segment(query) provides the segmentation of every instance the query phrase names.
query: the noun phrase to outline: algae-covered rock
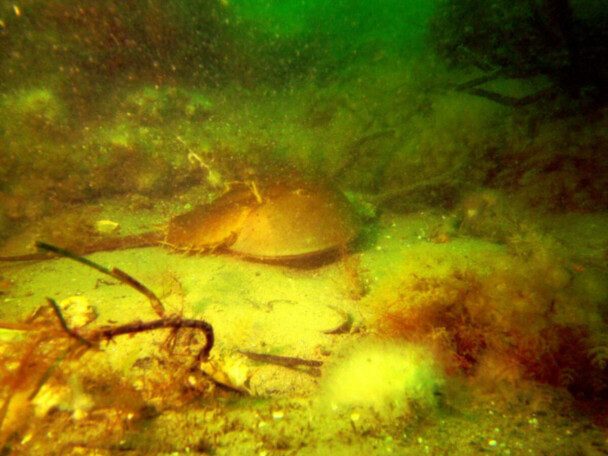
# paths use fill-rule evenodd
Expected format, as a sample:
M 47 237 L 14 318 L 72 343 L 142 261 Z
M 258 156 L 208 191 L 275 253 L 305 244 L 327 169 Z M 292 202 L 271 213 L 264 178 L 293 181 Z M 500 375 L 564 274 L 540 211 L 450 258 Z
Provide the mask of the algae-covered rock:
M 97 164 L 91 172 L 89 180 L 89 185 L 95 196 L 105 196 L 117 194 L 137 193 L 146 195 L 151 194 L 163 194 L 169 190 L 172 184 L 173 169 L 169 163 L 161 157 L 140 147 L 128 147 L 110 146 L 106 152 L 106 156 Z
M 5 96 L 0 105 L 0 111 L 5 118 L 12 120 L 6 124 L 10 135 L 24 138 L 29 135 L 52 137 L 61 133 L 68 125 L 68 111 L 64 104 L 54 92 L 48 88 L 37 87 L 32 89 L 22 90 Z M 24 136 L 24 130 L 28 132 Z
M 361 409 L 371 409 L 387 419 L 411 416 L 416 409 L 424 408 L 431 409 L 437 405 L 437 394 L 443 383 L 443 376 L 440 371 L 434 364 L 433 357 L 429 351 L 423 347 L 407 343 L 393 343 L 376 341 L 359 344 L 344 359 L 336 364 L 325 380 L 323 401 L 333 409 L 349 411 Z
M 164 122 L 175 120 L 201 120 L 209 116 L 214 109 L 214 105 L 208 96 L 201 92 L 191 91 L 180 87 L 170 86 L 146 86 L 127 95 L 122 103 L 125 114 L 139 124 L 150 125 L 160 125 Z

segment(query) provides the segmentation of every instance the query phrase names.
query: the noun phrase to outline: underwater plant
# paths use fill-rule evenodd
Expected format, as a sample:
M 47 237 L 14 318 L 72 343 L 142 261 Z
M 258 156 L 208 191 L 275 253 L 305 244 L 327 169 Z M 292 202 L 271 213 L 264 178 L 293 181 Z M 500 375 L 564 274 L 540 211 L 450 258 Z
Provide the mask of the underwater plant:
M 148 298 L 154 311 L 161 318 L 150 321 L 137 321 L 115 326 L 87 327 L 90 320 L 74 314 L 83 325 L 79 327 L 70 327 L 62 309 L 53 299 L 47 298 L 47 306 L 38 308 L 24 323 L 0 323 L 0 330 L 9 334 L 9 343 L 0 347 L 0 357 L 3 361 L 0 373 L 0 443 L 3 453 L 9 454 L 14 446 L 27 449 L 34 432 L 31 427 L 42 423 L 47 414 L 56 409 L 70 412 L 75 420 L 84 419 L 92 410 L 109 408 L 120 416 L 121 428 L 133 423 L 135 414 L 140 418 L 150 417 L 149 403 L 163 404 L 159 399 L 171 397 L 166 391 L 168 383 L 174 391 L 192 390 L 201 387 L 192 375 L 199 363 L 207 359 L 214 343 L 213 327 L 204 320 L 185 319 L 178 315 L 166 314 L 162 303 L 154 293 L 125 272 L 117 268 L 109 269 L 63 249 L 39 242 L 38 247 L 89 266 L 133 288 Z M 137 390 L 127 384 L 117 372 L 93 371 L 84 368 L 90 361 L 84 359 L 90 352 L 97 363 L 105 364 L 97 357 L 101 341 L 111 341 L 120 335 L 141 333 L 169 327 L 173 330 L 168 339 L 168 357 L 159 358 L 159 365 L 164 367 L 148 378 L 148 388 L 141 387 Z M 176 349 L 178 330 L 186 328 L 204 333 L 205 341 L 197 354 L 192 354 L 190 348 L 186 351 L 192 359 L 186 364 Z M 186 339 L 187 346 L 196 345 L 196 338 L 191 336 Z M 109 392 L 114 395 L 116 403 L 107 404 Z M 152 397 L 144 397 L 155 389 Z M 112 418 L 105 417 L 111 423 Z M 181 384 L 181 388 L 173 389 Z
M 430 351 L 422 346 L 400 342 L 368 339 L 348 348 L 339 361 L 336 361 L 323 381 L 321 400 L 325 407 L 349 413 L 364 409 L 374 411 L 385 420 L 408 419 L 417 414 L 413 410 L 424 409 L 431 410 L 437 406 L 439 392 L 443 384 L 443 375 L 436 366 Z
M 394 339 L 427 345 L 433 347 L 446 372 L 451 375 L 459 374 L 483 382 L 489 380 L 495 385 L 505 380 L 512 383 L 531 381 L 566 389 L 578 400 L 608 400 L 608 373 L 605 369 L 606 343 L 602 336 L 608 329 L 593 304 L 582 301 L 570 288 L 569 281 L 556 278 L 552 264 L 527 260 L 515 259 L 520 269 L 511 268 L 482 275 L 469 272 L 454 271 L 444 278 L 403 277 L 396 289 L 383 298 L 381 293 L 365 297 L 372 312 L 372 326 L 378 334 Z M 524 266 L 524 261 L 530 261 L 532 265 Z
M 594 4 L 564 0 L 547 0 L 528 2 L 512 2 L 504 0 L 489 3 L 482 0 L 445 0 L 437 10 L 431 28 L 432 41 L 438 52 L 453 64 L 479 68 L 487 74 L 459 86 L 459 89 L 506 105 L 519 106 L 534 102 L 544 97 L 560 95 L 570 100 L 581 100 L 590 107 L 603 107 L 607 101 L 608 69 L 606 65 L 606 11 L 601 2 Z M 552 88 L 542 90 L 532 95 L 518 99 L 480 88 L 484 83 L 501 78 L 531 78 L 540 76 L 547 77 L 552 83 Z

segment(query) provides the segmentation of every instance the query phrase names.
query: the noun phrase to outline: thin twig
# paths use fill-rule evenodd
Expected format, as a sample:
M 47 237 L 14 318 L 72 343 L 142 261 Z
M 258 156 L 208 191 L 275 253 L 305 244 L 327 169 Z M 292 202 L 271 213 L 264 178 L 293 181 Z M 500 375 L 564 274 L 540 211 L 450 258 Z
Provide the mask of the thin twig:
M 381 193 L 370 198 L 372 204 L 376 206 L 380 206 L 388 201 L 405 194 L 410 193 L 419 188 L 428 187 L 446 183 L 451 178 L 460 170 L 460 165 L 443 173 L 415 183 L 399 188 Z
M 34 399 L 44 385 L 49 379 L 53 373 L 62 361 L 74 350 L 75 346 L 73 344 L 63 352 L 52 362 L 38 381 L 35 387 L 28 397 L 30 401 Z
M 172 328 L 176 329 L 185 328 L 199 329 L 205 334 L 206 340 L 205 345 L 196 358 L 202 360 L 207 358 L 214 344 L 214 334 L 212 326 L 208 323 L 202 320 L 188 319 L 183 319 L 177 316 L 172 316 L 146 322 L 141 321 L 137 321 L 118 326 L 95 329 L 88 332 L 88 338 L 84 337 L 69 327 L 57 303 L 51 298 L 46 297 L 47 301 L 53 309 L 63 329 L 69 336 L 90 347 L 97 346 L 92 340 L 111 339 L 117 336 L 165 328 Z
M 240 353 L 253 360 L 263 362 L 289 367 L 305 366 L 312 367 L 319 367 L 323 365 L 322 361 L 311 360 L 300 358 L 258 353 L 247 351 L 243 351 L 239 350 Z
M 125 284 L 128 285 L 139 292 L 144 295 L 148 298 L 153 309 L 158 316 L 163 317 L 165 314 L 165 310 L 163 305 L 159 298 L 149 289 L 134 278 L 125 272 L 118 268 L 113 268 L 111 271 L 111 275 L 119 280 Z
M 96 346 L 93 342 L 85 338 L 75 331 L 70 328 L 62 314 L 61 310 L 56 302 L 51 298 L 47 297 L 46 299 L 49 304 L 53 309 L 63 329 L 69 336 L 90 347 Z
M 330 174 L 333 179 L 338 179 L 361 157 L 362 151 L 362 146 L 369 142 L 386 137 L 393 137 L 396 132 L 392 129 L 387 129 L 383 130 L 379 130 L 363 136 L 359 138 L 347 148 L 346 153 L 347 157 L 343 163 L 339 165 L 335 171 Z
M 112 272 L 107 268 L 92 261 L 82 256 L 63 248 L 41 241 L 36 241 L 36 247 L 40 250 L 54 253 L 60 256 L 68 258 L 86 265 L 95 269 L 103 273 L 108 275 L 113 276 Z
M 165 310 L 161 301 L 152 291 L 125 272 L 117 268 L 109 269 L 82 256 L 63 248 L 40 241 L 36 241 L 36 245 L 38 249 L 48 251 L 73 260 L 85 265 L 93 268 L 102 273 L 112 277 L 131 287 L 148 298 L 153 309 L 157 315 L 161 317 L 165 316 Z
M 463 83 L 454 86 L 454 90 L 465 92 L 475 96 L 482 97 L 490 100 L 505 106 L 518 107 L 533 103 L 543 98 L 552 96 L 555 91 L 553 87 L 541 90 L 535 93 L 521 97 L 514 97 L 478 87 L 481 85 L 501 78 L 506 79 L 521 79 L 532 76 L 527 71 L 520 74 L 510 74 L 506 71 L 501 69 L 491 74 L 479 77 Z
M 493 74 L 482 76 L 460 84 L 456 85 L 454 89 L 459 91 L 463 91 L 497 79 L 503 76 L 500 72 L 494 72 Z
M 184 328 L 189 328 L 201 330 L 205 335 L 206 339 L 206 343 L 202 350 L 198 354 L 197 359 L 202 360 L 207 359 L 214 344 L 214 334 L 212 326 L 208 323 L 202 320 L 188 319 L 183 319 L 177 316 L 173 316 L 147 322 L 137 321 L 118 326 L 97 329 L 90 332 L 89 336 L 94 339 L 111 339 L 116 336 L 166 328 L 173 328 L 177 329 Z
M 68 326 L 57 303 L 50 298 L 46 298 L 58 317 L 62 327 L 67 334 L 90 347 L 95 345 L 94 341 L 101 339 L 111 339 L 117 336 L 164 328 L 189 328 L 201 330 L 205 334 L 206 340 L 205 345 L 196 358 L 201 361 L 207 358 L 214 344 L 214 334 L 212 325 L 203 320 L 185 319 L 178 316 L 166 316 L 162 301 L 149 289 L 127 273 L 117 268 L 109 269 L 70 251 L 50 244 L 38 241 L 36 244 L 39 249 L 48 251 L 84 264 L 114 278 L 131 287 L 148 298 L 154 310 L 161 318 L 156 320 L 146 322 L 138 321 L 118 326 L 102 328 L 87 332 L 88 339 L 82 336 Z
M 70 337 L 87 346 L 88 348 L 96 346 L 96 344 L 70 328 L 67 323 L 56 301 L 51 298 L 47 297 L 46 300 L 52 308 L 59 321 L 62 328 L 68 335 Z M 28 397 L 28 400 L 33 400 L 40 390 L 48 380 L 61 362 L 75 349 L 75 346 L 70 346 L 52 362 L 38 381 L 36 386 Z
M 552 88 L 541 90 L 528 96 L 520 97 L 521 98 L 506 95 L 479 88 L 473 87 L 465 90 L 469 94 L 485 98 L 505 106 L 518 107 L 533 103 L 552 94 L 553 92 Z

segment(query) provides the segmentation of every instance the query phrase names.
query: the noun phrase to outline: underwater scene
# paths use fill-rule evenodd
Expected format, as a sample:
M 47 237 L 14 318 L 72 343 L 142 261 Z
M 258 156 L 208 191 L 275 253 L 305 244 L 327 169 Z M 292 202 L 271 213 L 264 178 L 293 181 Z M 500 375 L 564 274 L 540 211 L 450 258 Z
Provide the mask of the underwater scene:
M 525 455 L 608 456 L 608 3 L 600 0 L 263 0 L 7 0 L 0 2 L 0 456 L 42 455 Z

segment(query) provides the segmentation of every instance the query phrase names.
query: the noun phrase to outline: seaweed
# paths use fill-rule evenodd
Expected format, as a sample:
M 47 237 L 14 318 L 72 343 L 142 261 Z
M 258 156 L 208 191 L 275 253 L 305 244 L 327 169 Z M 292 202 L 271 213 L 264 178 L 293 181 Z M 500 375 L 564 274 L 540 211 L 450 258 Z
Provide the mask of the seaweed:
M 521 383 L 529 381 L 567 390 L 577 400 L 608 400 L 608 374 L 605 369 L 606 347 L 605 334 L 608 328 L 589 304 L 571 292 L 568 281 L 556 281 L 548 265 L 537 264 L 533 267 L 524 267 L 520 259 L 515 259 L 521 265 L 519 270 L 498 271 L 485 275 L 456 271 L 444 278 L 427 278 L 413 277 L 402 280 L 395 294 L 388 297 L 373 296 L 368 303 L 374 312 L 373 327 L 386 337 L 401 339 L 434 347 L 436 354 L 448 374 L 464 376 L 482 383 L 498 384 L 504 381 Z
M 583 102 L 591 108 L 600 108 L 606 104 L 605 89 L 608 83 L 608 74 L 604 57 L 606 50 L 605 30 L 602 20 L 605 13 L 600 6 L 590 13 L 569 0 L 546 0 L 531 2 L 516 2 L 500 1 L 489 3 L 477 0 L 446 0 L 438 9 L 431 27 L 432 41 L 437 51 L 453 64 L 475 66 L 488 74 L 456 86 L 460 90 L 509 106 L 520 106 L 553 96 L 559 95 L 570 101 L 574 100 Z M 483 83 L 500 78 L 531 78 L 545 75 L 552 83 L 552 87 L 522 98 L 511 97 L 478 87 Z
M 3 453 L 9 454 L 13 447 L 27 448 L 27 442 L 32 439 L 32 426 L 41 421 L 50 410 L 58 408 L 71 411 L 76 418 L 84 418 L 92 407 L 92 400 L 88 393 L 96 392 L 96 402 L 105 402 L 109 392 L 116 402 L 104 409 L 106 413 L 121 416 L 119 429 L 125 430 L 126 422 L 134 423 L 133 418 L 136 414 L 142 420 L 148 419 L 150 406 L 145 399 L 146 389 L 136 391 L 123 380 L 119 374 L 111 371 L 100 374 L 87 371 L 85 359 L 86 354 L 98 355 L 101 341 L 110 341 L 119 336 L 166 328 L 173 329 L 164 347 L 170 347 L 168 356 L 158 358 L 157 364 L 164 367 L 164 372 L 159 372 L 150 379 L 162 396 L 169 397 L 167 385 L 183 385 L 176 391 L 190 392 L 199 387 L 195 393 L 200 395 L 200 386 L 194 375 L 200 362 L 207 359 L 214 343 L 213 327 L 204 320 L 186 319 L 178 315 L 166 314 L 162 303 L 152 291 L 125 272 L 116 268 L 109 269 L 64 249 L 49 244 L 38 242 L 39 248 L 77 261 L 110 276 L 131 287 L 148 298 L 154 311 L 161 317 L 151 321 L 137 321 L 115 326 L 103 326 L 91 329 L 83 327 L 75 328 L 70 327 L 59 306 L 52 298 L 47 298 L 48 306 L 41 307 L 22 323 L 0 323 L 0 328 L 19 334 L 13 344 L 1 347 L 0 354 L 3 362 L 0 371 L 0 443 Z M 179 330 L 188 328 L 201 332 L 205 335 L 205 343 L 189 363 L 184 363 L 176 349 Z M 196 342 L 196 338 L 190 337 L 186 345 Z M 109 427 L 113 427 L 111 418 L 107 417 Z M 88 382 L 87 388 L 82 384 Z

